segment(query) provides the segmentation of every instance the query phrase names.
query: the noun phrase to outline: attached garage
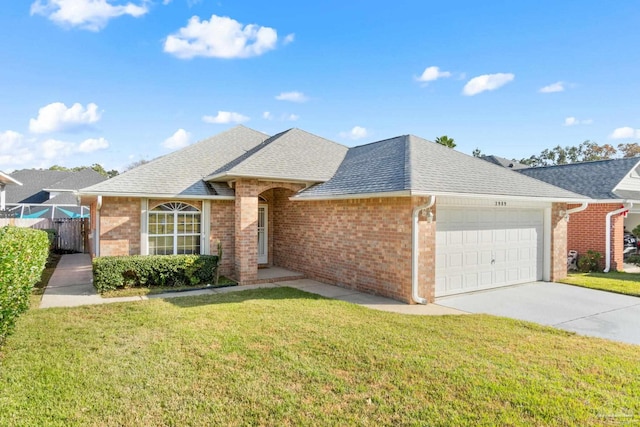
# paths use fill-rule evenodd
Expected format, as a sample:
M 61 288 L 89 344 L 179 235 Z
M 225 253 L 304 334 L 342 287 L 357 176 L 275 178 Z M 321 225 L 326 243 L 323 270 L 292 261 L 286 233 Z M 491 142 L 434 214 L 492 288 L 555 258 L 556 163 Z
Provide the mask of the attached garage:
M 494 206 L 461 206 L 439 205 L 437 209 L 436 242 L 436 265 L 435 296 L 437 297 L 543 280 L 545 267 L 545 207 L 507 206 L 507 202 L 494 202 Z

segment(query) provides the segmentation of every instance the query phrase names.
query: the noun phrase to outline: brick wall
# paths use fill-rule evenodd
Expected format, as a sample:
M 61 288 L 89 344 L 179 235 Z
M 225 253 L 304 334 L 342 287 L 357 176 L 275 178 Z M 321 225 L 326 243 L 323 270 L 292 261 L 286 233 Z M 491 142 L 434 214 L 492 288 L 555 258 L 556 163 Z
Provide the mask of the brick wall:
M 140 199 L 136 198 L 114 197 L 103 197 L 103 203 L 100 212 L 100 256 L 129 255 L 140 254 Z
M 234 261 L 235 240 L 234 236 L 235 230 L 235 221 L 234 214 L 235 206 L 234 201 L 211 201 L 210 236 L 211 254 L 217 254 L 217 244 L 219 240 L 222 244 L 223 253 L 220 274 L 226 276 L 233 276 L 235 262 Z
M 618 203 L 611 203 L 607 204 L 590 204 L 585 211 L 572 214 L 568 225 L 568 250 L 577 250 L 580 255 L 584 254 L 589 250 L 594 250 L 602 254 L 603 258 L 601 264 L 603 268 L 605 264 L 606 234 L 606 215 L 610 212 L 616 210 L 622 206 Z M 612 231 L 611 240 L 611 270 L 623 270 L 623 249 L 624 219 L 621 215 L 617 215 L 611 218 L 611 227 Z M 569 205 L 568 208 L 578 207 L 576 205 Z
M 567 243 L 567 235 L 568 225 L 564 218 L 564 214 L 567 209 L 567 205 L 563 203 L 555 203 L 552 205 L 551 220 L 551 257 L 550 280 L 557 281 L 567 276 L 567 258 L 568 254 Z
M 299 201 L 289 202 L 290 192 L 276 189 L 274 193 L 273 211 L 274 219 L 274 264 L 303 273 L 308 277 L 327 283 L 385 296 L 407 302 L 411 301 L 411 217 L 413 206 L 419 203 L 424 203 L 424 199 L 398 198 L 384 198 L 303 202 Z M 433 295 L 434 272 L 435 238 L 435 224 L 425 224 L 421 225 L 421 261 L 422 296 Z

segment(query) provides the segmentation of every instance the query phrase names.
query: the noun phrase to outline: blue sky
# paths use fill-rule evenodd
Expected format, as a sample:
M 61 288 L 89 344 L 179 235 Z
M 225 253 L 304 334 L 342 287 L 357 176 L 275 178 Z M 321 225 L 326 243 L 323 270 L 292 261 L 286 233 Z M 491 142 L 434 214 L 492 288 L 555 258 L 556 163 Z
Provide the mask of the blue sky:
M 239 123 L 271 135 L 294 126 L 350 146 L 412 133 L 430 140 L 445 134 L 455 139 L 458 150 L 469 154 L 474 150 L 519 159 L 557 145 L 576 145 L 587 139 L 612 145 L 640 141 L 640 4 L 636 1 L 454 1 L 346 2 L 163 0 L 39 0 L 5 2 L 0 20 L 0 171 L 59 164 L 71 167 L 100 163 L 108 169 L 122 169 L 136 160 L 151 159 L 223 131 Z

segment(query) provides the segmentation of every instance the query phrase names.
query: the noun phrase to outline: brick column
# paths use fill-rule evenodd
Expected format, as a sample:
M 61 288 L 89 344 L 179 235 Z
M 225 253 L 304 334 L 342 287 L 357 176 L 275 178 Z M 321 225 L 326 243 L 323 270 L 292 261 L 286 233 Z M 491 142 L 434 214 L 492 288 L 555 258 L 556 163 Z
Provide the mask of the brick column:
M 252 186 L 247 183 L 243 183 L 241 180 L 236 183 L 235 208 L 235 252 L 234 256 L 235 278 L 242 284 L 250 281 L 257 280 L 257 273 L 258 269 L 257 258 L 257 232 L 258 210 L 258 194 L 252 194 Z
M 553 203 L 551 214 L 551 263 L 550 280 L 554 282 L 567 277 L 567 258 L 568 254 L 567 241 L 567 231 L 568 225 L 564 218 L 564 215 L 559 215 L 567 211 L 567 205 L 563 203 Z

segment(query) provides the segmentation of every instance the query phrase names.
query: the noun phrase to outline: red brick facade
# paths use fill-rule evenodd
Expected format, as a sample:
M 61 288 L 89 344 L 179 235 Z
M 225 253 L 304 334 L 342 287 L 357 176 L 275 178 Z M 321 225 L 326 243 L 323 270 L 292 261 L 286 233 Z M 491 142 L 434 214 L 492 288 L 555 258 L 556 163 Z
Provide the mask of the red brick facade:
M 568 254 L 567 243 L 567 223 L 565 219 L 565 213 L 567 209 L 567 205 L 562 203 L 556 203 L 552 205 L 551 220 L 551 257 L 550 280 L 555 281 L 565 278 L 567 275 L 567 258 Z
M 141 204 L 140 199 L 136 198 L 104 197 L 102 203 L 102 207 L 99 214 L 100 224 L 100 256 L 125 255 L 133 255 L 140 254 L 140 230 Z
M 212 201 L 210 211 L 211 211 L 210 224 L 211 229 L 210 234 L 210 254 L 217 254 L 217 247 L 218 241 L 222 243 L 222 247 L 223 253 L 220 273 L 225 276 L 233 276 L 235 263 L 234 261 L 235 247 L 235 205 L 233 200 L 229 201 Z
M 318 201 L 301 201 L 289 199 L 304 186 L 300 184 L 268 182 L 253 180 L 240 180 L 235 184 L 236 198 L 230 201 L 218 200 L 210 202 L 210 237 L 211 253 L 216 253 L 218 240 L 223 244 L 222 274 L 233 277 L 244 285 L 257 280 L 257 221 L 259 204 L 268 204 L 268 243 L 269 263 L 302 273 L 307 277 L 323 282 L 388 297 L 411 303 L 412 214 L 415 207 L 423 204 L 429 199 L 421 197 L 372 198 Z M 99 214 L 100 224 L 100 255 L 124 255 L 140 253 L 140 227 L 141 199 L 105 197 Z M 435 298 L 435 242 L 437 211 L 437 205 L 431 208 L 434 222 L 428 222 L 424 211 L 419 218 L 419 295 L 431 301 Z M 561 214 L 568 207 L 564 204 L 554 204 L 552 211 L 551 280 L 557 280 L 566 276 L 567 237 L 567 223 Z M 149 200 L 149 209 L 161 202 Z M 201 202 L 188 201 L 188 203 L 202 207 Z M 577 223 L 575 214 L 570 220 Z
M 578 251 L 579 255 L 585 254 L 588 250 L 593 250 L 599 252 L 603 256 L 601 264 L 603 268 L 605 264 L 606 236 L 606 216 L 608 213 L 619 209 L 622 205 L 618 203 L 610 203 L 608 204 L 590 204 L 586 210 L 572 214 L 568 224 L 568 250 L 574 250 Z M 623 270 L 623 254 L 624 218 L 620 215 L 611 216 L 611 271 Z M 568 205 L 569 209 L 576 207 L 578 205 Z

